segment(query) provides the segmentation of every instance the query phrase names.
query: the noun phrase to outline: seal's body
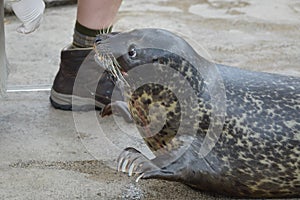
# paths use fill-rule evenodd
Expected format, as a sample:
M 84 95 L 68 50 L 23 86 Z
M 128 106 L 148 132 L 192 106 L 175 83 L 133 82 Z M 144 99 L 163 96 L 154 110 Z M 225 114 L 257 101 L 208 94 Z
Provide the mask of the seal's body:
M 218 105 L 213 105 L 208 83 L 203 75 L 205 71 L 195 67 L 193 62 L 189 62 L 189 57 L 180 55 L 167 48 L 163 50 L 152 47 L 145 48 L 138 45 L 138 41 L 153 42 L 155 38 L 172 43 L 178 43 L 183 52 L 189 53 L 192 49 L 187 43 L 177 36 L 167 31 L 155 29 L 143 29 L 117 35 L 97 45 L 110 46 L 110 53 L 116 57 L 121 70 L 127 72 L 140 66 L 148 65 L 157 69 L 159 73 L 164 74 L 165 66 L 180 73 L 172 78 L 168 86 L 152 83 L 146 84 L 129 93 L 128 105 L 130 113 L 133 119 L 139 126 L 139 130 L 148 146 L 157 157 L 150 161 L 138 151 L 132 148 L 125 149 L 119 159 L 119 168 L 130 173 L 141 173 L 143 178 L 155 178 L 181 182 L 201 190 L 239 197 L 300 197 L 300 78 L 259 72 L 254 72 L 221 65 L 214 65 L 221 76 L 224 84 L 226 98 L 224 102 L 226 108 L 222 128 L 214 146 L 204 157 L 199 150 L 202 146 L 212 122 L 213 107 Z M 195 95 L 191 95 L 183 88 L 176 89 L 182 77 L 185 78 L 194 91 Z M 165 117 L 163 126 L 157 131 L 148 127 L 149 124 L 162 121 L 161 115 Z M 191 122 L 186 124 L 183 129 L 184 134 L 178 137 L 176 135 L 179 131 L 182 119 L 189 118 Z M 178 150 L 183 144 L 185 134 L 192 140 L 183 153 Z M 201 59 L 199 66 L 209 66 L 205 59 Z M 175 155 L 179 153 L 177 157 L 166 162 L 166 156 Z M 150 112 L 156 106 L 165 113 Z M 183 102 L 178 98 L 178 94 L 188 97 Z M 161 75 L 160 79 L 167 79 L 166 75 Z M 124 46 L 127 52 L 120 53 Z M 125 79 L 130 81 L 130 73 Z M 189 107 L 190 102 L 198 102 Z M 129 81 L 129 85 L 135 84 Z M 195 130 L 195 134 L 189 133 Z

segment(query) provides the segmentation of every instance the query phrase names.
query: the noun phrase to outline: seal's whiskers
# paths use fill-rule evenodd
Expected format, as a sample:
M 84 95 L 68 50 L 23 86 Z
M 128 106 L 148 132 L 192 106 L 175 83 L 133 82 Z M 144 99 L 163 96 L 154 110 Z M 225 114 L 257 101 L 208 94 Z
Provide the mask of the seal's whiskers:
M 94 47 L 95 53 L 95 60 L 99 65 L 103 67 L 107 70 L 112 73 L 112 75 L 116 78 L 118 83 L 120 84 L 129 86 L 129 85 L 123 76 L 121 70 L 120 72 L 121 67 L 118 62 L 117 60 L 107 46 L 109 44 L 105 44 L 97 45 L 95 43 Z

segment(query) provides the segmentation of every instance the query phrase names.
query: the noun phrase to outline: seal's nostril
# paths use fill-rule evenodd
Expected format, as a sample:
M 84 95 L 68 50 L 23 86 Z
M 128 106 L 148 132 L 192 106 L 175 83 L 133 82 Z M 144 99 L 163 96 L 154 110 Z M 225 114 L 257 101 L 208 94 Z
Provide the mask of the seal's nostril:
M 100 44 L 102 40 L 101 38 L 97 37 L 95 40 L 95 42 L 96 44 Z
M 153 58 L 153 61 L 152 59 L 153 63 L 158 63 L 158 58 L 156 57 L 157 58 Z

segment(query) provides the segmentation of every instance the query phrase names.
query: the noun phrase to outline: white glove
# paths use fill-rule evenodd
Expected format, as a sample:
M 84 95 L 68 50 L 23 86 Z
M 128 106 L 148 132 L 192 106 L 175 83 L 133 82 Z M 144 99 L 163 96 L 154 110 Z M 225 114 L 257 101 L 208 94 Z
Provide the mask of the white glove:
M 43 0 L 22 0 L 12 4 L 12 8 L 16 16 L 19 18 L 22 23 L 17 29 L 17 32 L 27 34 L 32 32 L 36 30 L 39 26 L 42 19 L 45 8 L 45 4 Z

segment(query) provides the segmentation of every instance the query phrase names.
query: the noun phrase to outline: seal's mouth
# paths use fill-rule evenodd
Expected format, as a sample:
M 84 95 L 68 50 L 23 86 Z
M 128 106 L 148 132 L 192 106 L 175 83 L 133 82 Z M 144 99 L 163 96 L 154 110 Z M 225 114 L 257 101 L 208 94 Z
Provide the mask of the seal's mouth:
M 116 80 L 116 81 L 118 84 L 122 83 L 124 87 L 124 85 L 129 86 L 128 82 L 123 78 L 127 76 L 127 72 L 125 71 L 123 67 L 121 67 L 117 60 L 106 44 L 96 44 L 95 42 L 94 46 L 95 56 L 94 58 L 96 62 L 97 63 L 102 67 L 111 73 Z

